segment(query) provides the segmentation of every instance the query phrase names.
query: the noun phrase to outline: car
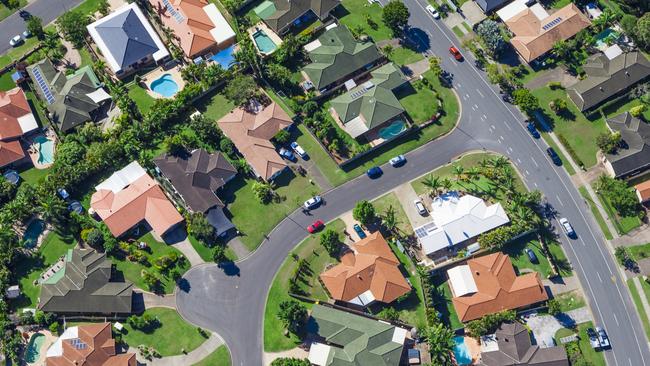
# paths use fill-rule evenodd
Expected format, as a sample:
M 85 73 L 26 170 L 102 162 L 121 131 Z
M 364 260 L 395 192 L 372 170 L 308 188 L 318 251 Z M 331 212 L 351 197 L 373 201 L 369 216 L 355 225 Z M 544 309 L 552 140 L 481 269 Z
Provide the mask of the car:
M 414 204 L 419 214 L 423 216 L 427 214 L 428 212 L 420 199 L 415 199 L 414 202 Z
M 394 157 L 389 160 L 390 165 L 394 167 L 397 167 L 402 165 L 406 162 L 406 158 L 402 155 L 397 155 L 399 156 Z
M 17 46 L 23 42 L 23 40 L 20 35 L 17 35 L 12 38 L 11 38 L 10 42 L 9 42 L 12 47 L 16 47 Z
M 376 179 L 380 177 L 383 173 L 383 171 L 378 167 L 377 166 L 370 168 L 366 173 L 368 177 L 372 179 Z
M 562 161 L 559 156 L 552 147 L 550 147 L 545 150 L 553 162 L 554 164 L 559 166 L 562 165 Z
M 284 158 L 292 162 L 297 160 L 293 153 L 289 150 L 284 148 L 281 148 L 279 152 L 280 155 Z
M 540 137 L 540 135 L 536 128 L 534 123 L 532 122 L 528 122 L 526 126 L 527 129 L 530 133 L 535 139 L 539 139 Z
M 597 334 L 598 339 L 600 346 L 601 349 L 606 349 L 611 347 L 610 343 L 607 335 L 604 329 L 600 328 L 601 327 L 596 327 L 595 330 Z
M 291 142 L 290 146 L 297 155 L 304 159 L 308 156 L 304 149 L 296 142 L 294 141 L 295 142 Z
M 304 205 L 304 208 L 309 210 L 318 207 L 322 202 L 322 198 L 318 195 L 317 195 L 313 197 L 304 202 L 303 207 Z
M 432 15 L 434 19 L 439 19 L 440 17 L 440 15 L 435 8 L 431 5 L 427 5 L 426 8 L 427 11 Z
M 323 229 L 325 225 L 323 221 L 321 220 L 317 220 L 307 227 L 308 232 L 313 234 Z
M 366 233 L 364 231 L 359 224 L 355 224 L 354 223 L 353 228 L 361 240 L 367 237 Z
M 32 35 L 30 31 L 28 30 L 24 30 L 22 34 L 22 38 L 26 39 L 31 37 Z
M 525 248 L 524 250 L 528 258 L 531 263 L 539 263 L 539 261 L 534 251 L 529 248 Z
M 24 10 L 22 10 L 19 12 L 19 16 L 25 20 L 29 19 L 31 16 L 31 15 L 28 11 Z
M 592 348 L 596 349 L 600 348 L 600 341 L 599 341 L 597 333 L 592 328 L 588 328 L 586 331 L 587 335 L 589 339 L 590 345 Z
M 568 220 L 567 218 L 560 218 L 559 221 L 563 229 L 567 236 L 572 237 L 576 236 L 575 235 L 575 232 Z
M 456 60 L 461 61 L 463 60 L 463 57 L 459 50 L 454 46 L 452 46 L 449 48 L 449 52 L 453 55 Z

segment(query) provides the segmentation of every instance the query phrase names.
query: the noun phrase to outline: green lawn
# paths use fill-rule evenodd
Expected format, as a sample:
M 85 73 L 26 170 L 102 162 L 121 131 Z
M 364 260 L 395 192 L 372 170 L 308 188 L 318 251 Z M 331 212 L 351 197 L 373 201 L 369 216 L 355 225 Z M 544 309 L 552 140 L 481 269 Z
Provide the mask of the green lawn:
M 148 286 L 144 282 L 141 275 L 142 270 L 155 271 L 152 267 L 147 267 L 136 262 L 129 261 L 125 258 L 112 257 L 113 262 L 117 270 L 121 271 L 126 279 L 132 282 L 140 289 L 148 290 Z M 148 233 L 136 240 L 136 242 L 142 241 L 148 243 L 150 251 L 144 251 L 151 264 L 161 256 L 175 252 L 182 257 L 182 253 L 172 246 L 156 241 L 150 232 Z M 168 276 L 158 273 L 164 292 L 168 294 L 173 293 L 176 285 L 174 281 Z M 186 258 L 184 265 L 176 267 L 182 275 L 190 268 L 190 262 Z
M 576 334 L 577 333 L 573 330 L 566 328 L 560 328 L 556 333 L 554 337 L 556 344 L 561 344 L 560 339 Z
M 400 103 L 403 106 L 407 113 L 416 124 L 420 124 L 431 119 L 438 110 L 436 96 L 435 92 L 418 82 L 406 90 L 398 96 Z
M 85 47 L 79 50 L 78 50 L 80 54 L 81 59 L 81 63 L 78 68 L 85 66 L 92 66 L 93 62 L 93 59 L 89 51 Z
M 650 322 L 648 318 L 648 314 L 646 313 L 641 300 L 640 295 L 636 287 L 633 282 L 633 279 L 628 279 L 627 283 L 631 296 L 643 325 L 644 330 L 647 336 L 650 338 Z M 648 292 L 646 290 L 645 296 L 650 300 Z M 645 281 L 641 279 L 642 287 Z M 648 287 L 647 282 L 645 287 Z
M 192 365 L 193 366 L 231 366 L 231 358 L 227 346 L 221 346 L 215 351 L 199 362 Z
M 464 327 L 463 323 L 459 320 L 453 304 L 451 291 L 448 283 L 444 277 L 440 275 L 433 277 L 433 283 L 435 288 L 433 296 L 433 301 L 435 309 L 440 313 L 440 319 L 453 329 L 459 329 Z
M 352 29 L 359 27 L 363 28 L 363 33 L 368 35 L 376 42 L 384 40 L 392 39 L 392 31 L 383 23 L 382 16 L 382 7 L 378 4 L 374 3 L 370 5 L 367 0 L 343 0 L 341 5 L 334 13 L 341 23 Z M 376 24 L 376 28 L 371 27 L 366 19 L 367 16 Z
M 158 319 L 160 326 L 152 331 L 144 332 L 140 330 L 134 330 L 128 323 L 124 322 L 125 334 L 123 334 L 123 340 L 130 346 L 136 348 L 140 345 L 146 345 L 155 348 L 163 357 L 182 354 L 182 350 L 190 352 L 200 346 L 206 339 L 199 334 L 196 327 L 184 321 L 175 310 L 161 307 L 147 309 L 144 313 L 152 316 Z
M 24 181 L 29 184 L 34 186 L 38 184 L 49 172 L 50 168 L 44 169 L 38 169 L 32 166 L 32 167 L 22 171 L 19 174 Z
M 609 104 L 602 108 L 602 112 L 608 117 L 613 117 L 625 112 L 627 112 L 632 108 L 640 105 L 643 103 L 638 99 L 634 99 L 630 100 L 625 98 L 622 98 L 611 104 Z M 646 110 L 643 114 L 645 121 L 650 121 L 650 108 L 646 108 Z
M 533 271 L 538 272 L 542 278 L 548 278 L 552 273 L 551 265 L 542 252 L 542 247 L 540 242 L 536 239 L 535 235 L 529 235 L 509 244 L 502 251 L 510 256 L 513 266 L 521 273 Z M 532 250 L 537 256 L 539 263 L 532 263 L 525 252 L 527 248 Z
M 7 91 L 12 89 L 16 87 L 16 83 L 12 80 L 11 76 L 14 71 L 13 69 L 6 72 L 0 76 L 0 91 Z
M 378 198 L 372 202 L 378 215 L 380 216 L 384 214 L 390 205 L 395 209 L 395 216 L 398 222 L 397 228 L 399 232 L 405 235 L 413 235 L 413 229 L 403 208 L 398 198 L 395 193 L 391 192 L 382 196 Z
M 214 260 L 213 253 L 213 249 L 203 244 L 196 238 L 188 234 L 188 239 L 193 247 L 197 253 L 205 262 L 213 262 Z M 231 247 L 226 247 L 225 254 L 228 259 L 233 261 L 237 260 L 237 255 L 229 248 Z
M 562 162 L 562 167 L 566 170 L 569 175 L 574 175 L 576 172 L 572 165 L 571 165 L 566 157 L 555 142 L 548 133 L 543 131 L 543 129 L 540 129 L 540 133 L 543 138 L 548 145 L 554 149 L 559 156 Z
M 642 221 L 640 220 L 638 216 L 628 216 L 622 217 L 618 215 L 618 214 L 607 198 L 601 194 L 597 194 L 600 201 L 604 209 L 607 213 L 609 217 L 611 222 L 613 223 L 619 234 L 624 235 L 637 228 L 642 225 Z
M 460 39 L 463 38 L 464 34 L 462 30 L 460 29 L 458 25 L 452 27 L 452 30 L 456 36 Z
M 128 94 L 133 100 L 136 104 L 141 112 L 142 114 L 147 113 L 155 101 L 155 99 L 149 95 L 145 89 L 135 83 L 132 83 L 127 86 L 128 90 Z
M 650 243 L 649 243 L 641 245 L 628 247 L 627 248 L 628 252 L 633 259 L 638 261 L 642 259 L 644 259 L 650 257 Z
M 334 187 L 342 184 L 352 178 L 347 173 L 338 167 L 338 166 L 314 137 L 309 133 L 307 129 L 303 124 L 299 124 L 295 130 L 294 128 L 294 138 L 307 153 L 327 179 Z
M 203 97 L 195 102 L 194 105 L 202 114 L 208 118 L 216 121 L 231 111 L 235 107 L 233 103 L 226 99 L 224 95 L 218 92 L 214 92 Z
M 406 47 L 398 47 L 393 49 L 393 53 L 390 55 L 389 60 L 400 66 L 408 65 L 424 59 L 424 55 Z
M 586 361 L 590 364 L 594 366 L 606 366 L 606 362 L 604 356 L 602 352 L 598 352 L 591 347 L 589 341 L 586 331 L 589 328 L 593 328 L 594 326 L 592 322 L 588 322 L 584 323 L 578 324 L 579 338 L 579 346 L 583 356 Z
M 587 305 L 586 304 L 585 300 L 578 289 L 573 291 L 561 294 L 554 298 L 559 302 L 561 311 L 565 312 L 581 308 Z
M 27 5 L 27 0 L 20 0 L 18 5 L 17 7 L 9 8 L 5 3 L 1 4 L 0 5 L 0 20 L 2 20 L 14 13 L 26 5 Z
M 597 208 L 592 198 L 585 187 L 579 187 L 579 191 L 583 197 L 589 204 L 591 211 L 595 218 L 598 224 L 603 232 L 606 239 L 610 240 L 614 239 L 604 219 Z
M 284 326 L 277 316 L 281 302 L 291 299 L 289 295 L 289 281 L 297 265 L 293 258 L 288 257 L 277 272 L 270 288 L 266 302 L 264 321 L 264 352 L 278 352 L 294 348 L 302 342 L 296 335 L 290 334 L 288 338 L 283 335 Z M 309 273 L 305 275 L 299 283 L 300 288 L 309 297 L 326 302 L 328 297 L 317 278 L 328 264 L 337 262 L 336 258 L 331 258 L 319 242 L 321 233 L 307 237 L 291 252 L 309 262 Z M 327 224 L 327 226 L 341 233 L 345 227 L 344 222 L 338 219 Z M 305 303 L 309 308 L 312 304 Z

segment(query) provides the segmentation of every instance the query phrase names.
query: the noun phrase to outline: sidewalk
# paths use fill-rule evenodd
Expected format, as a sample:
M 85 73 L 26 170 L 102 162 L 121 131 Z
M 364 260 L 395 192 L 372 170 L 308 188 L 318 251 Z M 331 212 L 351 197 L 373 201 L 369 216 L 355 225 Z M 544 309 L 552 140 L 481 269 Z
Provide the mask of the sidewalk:
M 650 226 L 647 224 L 645 224 L 640 227 L 625 235 L 612 240 L 612 244 L 616 247 L 621 246 L 627 246 L 625 247 L 633 246 L 642 245 L 650 242 Z
M 211 336 L 197 348 L 187 354 L 156 358 L 150 361 L 145 359 L 141 356 L 136 348 L 130 347 L 128 352 L 136 353 L 136 357 L 139 364 L 154 366 L 165 366 L 192 365 L 199 362 L 211 354 L 220 346 L 224 344 L 223 339 L 215 333 L 211 333 Z
M 570 277 L 562 277 L 560 280 L 563 282 L 554 282 L 548 279 L 543 279 L 542 282 L 544 286 L 548 288 L 553 296 L 558 296 L 558 295 L 576 290 L 582 291 L 579 281 L 577 277 L 574 275 Z
M 187 237 L 181 241 L 171 245 L 182 252 L 189 261 L 192 267 L 200 264 L 205 263 L 196 251 L 192 245 Z

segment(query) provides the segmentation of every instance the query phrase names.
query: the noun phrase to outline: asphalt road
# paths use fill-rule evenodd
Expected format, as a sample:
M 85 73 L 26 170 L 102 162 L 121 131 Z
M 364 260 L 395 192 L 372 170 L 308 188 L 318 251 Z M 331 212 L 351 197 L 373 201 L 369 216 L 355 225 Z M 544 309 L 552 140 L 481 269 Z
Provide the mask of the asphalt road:
M 397 186 L 449 162 L 455 157 L 469 150 L 489 150 L 508 156 L 517 167 L 529 189 L 540 189 L 561 218 L 567 216 L 579 236 L 574 240 L 561 237 L 567 255 L 583 287 L 597 325 L 604 326 L 611 338 L 612 350 L 605 352 L 608 364 L 637 366 L 650 363 L 648 344 L 636 311 L 614 261 L 609 253 L 601 233 L 586 204 L 564 170 L 553 165 L 544 152 L 546 146 L 543 140 L 533 140 L 522 125 L 523 117 L 517 109 L 503 103 L 494 88 L 486 82 L 485 75 L 474 68 L 473 59 L 467 50 L 463 52 L 468 59 L 464 62 L 456 62 L 447 51 L 452 42 L 460 46 L 453 33 L 431 18 L 425 11 L 426 0 L 406 0 L 411 12 L 411 35 L 421 43 L 421 51 L 429 54 L 434 53 L 442 58 L 442 67 L 454 75 L 454 88 L 462 101 L 462 116 L 458 126 L 451 134 L 407 154 L 408 163 L 400 168 L 382 167 L 385 173 L 380 179 L 372 181 L 362 176 L 324 194 L 325 205 L 314 211 L 312 216 L 307 216 L 299 210 L 280 223 L 256 252 L 247 259 L 230 268 L 220 268 L 215 265 L 204 265 L 191 269 L 184 277 L 187 281 L 186 289 L 177 291 L 177 307 L 184 318 L 196 324 L 217 332 L 223 337 L 231 350 L 233 365 L 261 365 L 263 348 L 263 322 L 265 302 L 272 279 L 289 252 L 308 235 L 304 228 L 316 219 L 331 220 L 351 209 L 356 201 L 375 198 Z
M 31 14 L 40 17 L 45 25 L 49 24 L 66 11 L 80 4 L 84 0 L 37 0 L 22 8 Z M 16 35 L 21 34 L 26 28 L 24 20 L 19 16 L 18 11 L 10 16 L 0 21 L 0 54 L 3 54 L 12 47 L 9 44 L 10 39 Z

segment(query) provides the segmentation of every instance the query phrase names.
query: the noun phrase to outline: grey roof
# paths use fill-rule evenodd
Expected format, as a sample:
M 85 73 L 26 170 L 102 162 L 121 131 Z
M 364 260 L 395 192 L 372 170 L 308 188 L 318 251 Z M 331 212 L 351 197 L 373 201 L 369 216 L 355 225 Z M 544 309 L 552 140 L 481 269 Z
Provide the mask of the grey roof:
M 610 60 L 602 53 L 591 56 L 583 67 L 587 75 L 585 79 L 568 88 L 567 93 L 580 110 L 584 111 L 592 108 L 612 97 L 630 88 L 639 82 L 650 76 L 650 62 L 641 52 L 635 51 L 636 52 L 623 53 L 616 57 Z
M 625 177 L 650 168 L 650 125 L 632 116 L 628 111 L 605 121 L 610 129 L 621 133 L 622 145 L 615 154 L 606 154 L 606 158 L 610 163 L 615 173 L 616 177 Z
M 505 366 L 524 365 L 555 366 L 569 366 L 569 362 L 564 347 L 557 347 L 541 348 L 536 345 L 532 345 L 528 330 L 521 324 L 517 322 L 511 323 L 503 323 L 497 331 L 496 336 L 499 349 L 497 351 L 483 352 L 481 355 L 481 365 L 488 366 Z
M 333 9 L 340 4 L 340 0 L 272 0 L 272 1 L 277 11 L 264 20 L 267 25 L 276 33 L 280 32 L 292 24 L 297 19 L 308 11 L 312 11 L 318 18 L 322 20 L 326 18 Z
M 119 65 L 123 69 L 158 51 L 159 49 L 155 42 L 132 8 L 131 9 L 111 18 L 95 27 L 95 29 Z
M 45 282 L 41 286 L 41 294 L 38 306 L 40 310 L 57 313 L 90 313 L 113 314 L 126 314 L 131 313 L 132 305 L 132 283 L 126 282 L 112 281 L 112 263 L 106 257 L 105 253 L 99 253 L 92 249 L 77 249 L 69 250 L 65 262 L 63 276 L 54 283 Z
M 499 7 L 507 2 L 507 0 L 475 0 L 475 1 L 483 11 L 485 13 L 487 13 Z
M 221 153 L 210 154 L 205 149 L 198 149 L 190 153 L 179 156 L 164 154 L 154 159 L 154 163 L 171 183 L 182 198 L 190 210 L 196 212 L 205 212 L 214 206 L 223 207 L 224 205 L 214 192 L 236 175 L 237 171 Z

